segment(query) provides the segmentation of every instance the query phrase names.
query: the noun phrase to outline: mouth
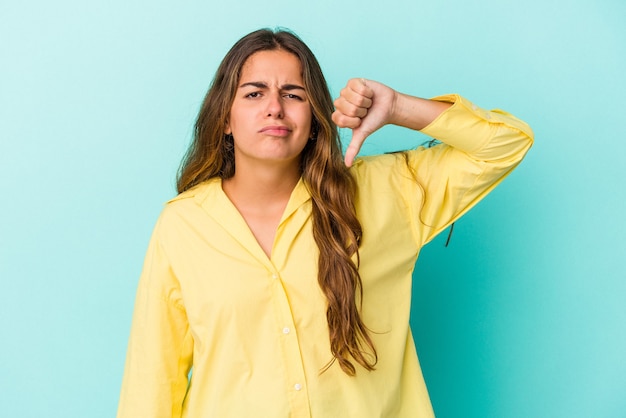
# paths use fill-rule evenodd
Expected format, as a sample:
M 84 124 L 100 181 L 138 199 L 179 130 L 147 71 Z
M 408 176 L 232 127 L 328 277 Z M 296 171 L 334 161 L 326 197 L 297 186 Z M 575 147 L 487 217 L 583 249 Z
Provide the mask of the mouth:
M 272 126 L 267 126 L 262 128 L 259 132 L 259 133 L 263 133 L 267 135 L 276 136 L 285 136 L 291 133 L 291 129 L 285 126 L 277 125 L 270 125 Z

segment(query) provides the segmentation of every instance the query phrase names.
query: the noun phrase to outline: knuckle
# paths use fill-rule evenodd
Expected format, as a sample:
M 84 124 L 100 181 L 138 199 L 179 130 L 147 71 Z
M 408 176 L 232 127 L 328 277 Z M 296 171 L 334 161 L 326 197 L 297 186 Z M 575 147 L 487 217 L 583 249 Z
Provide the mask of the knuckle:
M 350 127 L 349 124 L 350 120 L 342 113 L 335 112 L 332 117 L 337 126 L 342 127 Z
M 341 127 L 345 127 L 344 118 L 344 116 L 340 113 L 336 112 L 332 114 L 332 119 L 337 126 Z

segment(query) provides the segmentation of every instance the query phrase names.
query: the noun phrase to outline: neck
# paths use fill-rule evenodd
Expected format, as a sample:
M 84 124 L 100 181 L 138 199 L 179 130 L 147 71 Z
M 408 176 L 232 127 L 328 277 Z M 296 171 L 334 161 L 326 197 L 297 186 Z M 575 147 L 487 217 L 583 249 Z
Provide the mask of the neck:
M 270 167 L 256 167 L 254 170 L 241 168 L 236 168 L 235 175 L 232 177 L 223 181 L 223 189 L 230 198 L 242 203 L 247 203 L 260 206 L 279 201 L 287 201 L 300 178 L 300 172 L 298 166 L 291 165 L 286 167 L 278 167 L 274 166 Z

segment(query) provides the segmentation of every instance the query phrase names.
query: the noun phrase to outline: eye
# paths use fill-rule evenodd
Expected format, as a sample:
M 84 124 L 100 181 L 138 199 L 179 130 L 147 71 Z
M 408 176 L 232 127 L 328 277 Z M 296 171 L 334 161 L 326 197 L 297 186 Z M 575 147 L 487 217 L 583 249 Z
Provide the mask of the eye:
M 261 93 L 259 92 L 251 92 L 244 96 L 247 98 L 256 98 L 260 97 Z
M 292 93 L 288 93 L 283 96 L 289 99 L 292 99 L 300 101 L 304 100 L 302 98 L 302 97 Z

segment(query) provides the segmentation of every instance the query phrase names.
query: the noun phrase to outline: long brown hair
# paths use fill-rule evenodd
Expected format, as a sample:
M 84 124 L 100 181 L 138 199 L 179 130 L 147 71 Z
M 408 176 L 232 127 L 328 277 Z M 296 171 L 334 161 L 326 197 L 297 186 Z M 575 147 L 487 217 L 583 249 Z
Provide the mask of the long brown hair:
M 316 138 L 305 146 L 301 158 L 301 175 L 312 197 L 313 236 L 319 249 L 318 282 L 327 299 L 327 316 L 331 352 L 333 357 L 323 370 L 328 369 L 336 359 L 344 373 L 353 375 L 357 372 L 350 358 L 368 370 L 373 370 L 377 360 L 376 349 L 360 316 L 357 300 L 362 301 L 362 285 L 358 269 L 358 247 L 362 230 L 354 208 L 355 187 L 354 180 L 343 162 L 337 129 L 332 120 L 333 104 L 327 84 L 317 60 L 308 47 L 293 32 L 263 29 L 251 33 L 240 39 L 225 56 L 218 69 L 200 110 L 196 124 L 194 138 L 180 166 L 177 182 L 178 192 L 182 192 L 213 177 L 230 178 L 235 174 L 235 163 L 231 136 L 224 135 L 224 130 L 237 88 L 242 67 L 249 57 L 259 51 L 284 50 L 295 55 L 301 61 L 303 82 L 311 105 L 312 115 L 312 131 Z

